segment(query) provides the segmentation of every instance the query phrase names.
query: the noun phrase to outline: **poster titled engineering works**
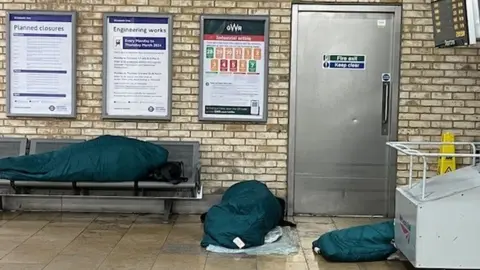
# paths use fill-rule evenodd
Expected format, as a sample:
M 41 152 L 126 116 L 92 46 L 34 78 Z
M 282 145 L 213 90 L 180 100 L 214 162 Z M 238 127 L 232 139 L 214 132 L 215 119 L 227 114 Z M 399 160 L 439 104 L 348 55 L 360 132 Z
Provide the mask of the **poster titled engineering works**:
M 105 118 L 170 119 L 171 106 L 171 16 L 140 15 L 136 14 L 132 16 L 118 14 L 114 15 L 105 15 L 104 54 L 104 105 L 103 114 Z

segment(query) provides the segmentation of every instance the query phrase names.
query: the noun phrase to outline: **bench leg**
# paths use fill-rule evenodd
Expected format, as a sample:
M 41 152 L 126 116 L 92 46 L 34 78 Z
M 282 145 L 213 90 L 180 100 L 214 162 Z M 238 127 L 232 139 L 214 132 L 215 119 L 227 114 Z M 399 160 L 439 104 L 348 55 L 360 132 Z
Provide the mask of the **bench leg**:
M 0 196 L 0 211 L 3 212 L 3 204 L 4 196 Z
M 165 200 L 164 201 L 164 213 L 163 222 L 165 223 L 169 223 L 173 205 L 173 200 L 167 200 L 169 199 Z

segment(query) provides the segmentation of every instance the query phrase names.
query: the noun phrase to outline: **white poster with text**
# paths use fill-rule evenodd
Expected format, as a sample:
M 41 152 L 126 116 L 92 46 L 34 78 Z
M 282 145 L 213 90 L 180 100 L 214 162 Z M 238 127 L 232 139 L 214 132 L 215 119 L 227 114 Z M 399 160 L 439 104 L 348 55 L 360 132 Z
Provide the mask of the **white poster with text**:
M 75 70 L 73 66 L 75 55 L 74 46 L 75 16 L 71 14 L 58 14 L 48 13 L 44 14 L 36 13 L 8 13 L 9 28 L 8 49 L 8 114 L 13 116 L 64 117 L 75 116 Z
M 106 81 L 104 87 L 104 116 L 108 118 L 154 118 L 161 119 L 170 117 L 171 74 L 171 53 L 170 40 L 171 34 L 170 30 L 171 18 L 166 16 L 161 17 L 129 16 L 106 16 L 106 33 L 104 37 L 105 48 L 104 59 L 104 77 Z
M 266 120 L 266 101 L 267 47 L 268 42 L 265 24 L 266 20 L 230 19 L 209 19 L 203 20 L 202 56 L 203 64 L 201 73 L 202 81 L 200 118 L 206 120 L 230 120 L 259 121 Z

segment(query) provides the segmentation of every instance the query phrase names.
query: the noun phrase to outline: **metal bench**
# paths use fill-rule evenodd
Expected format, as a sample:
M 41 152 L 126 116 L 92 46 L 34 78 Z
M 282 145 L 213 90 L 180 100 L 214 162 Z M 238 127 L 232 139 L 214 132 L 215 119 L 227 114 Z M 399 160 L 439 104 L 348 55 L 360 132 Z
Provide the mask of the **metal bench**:
M 0 158 L 12 157 L 25 155 L 27 152 L 27 147 L 28 143 L 27 139 L 23 138 L 0 138 Z M 10 193 L 10 187 L 11 181 L 2 179 L 0 181 L 1 188 L 2 186 L 1 194 Z M 0 199 L 0 209 L 3 209 L 3 195 Z
M 164 200 L 164 220 L 168 221 L 171 214 L 174 200 L 199 199 L 203 198 L 203 189 L 200 179 L 200 146 L 198 142 L 155 141 L 151 142 L 160 145 L 169 151 L 169 161 L 182 161 L 184 164 L 184 174 L 189 180 L 176 185 L 164 182 L 147 181 L 102 183 L 85 181 L 79 182 L 59 182 L 37 181 L 12 181 L 11 185 L 15 193 L 19 195 L 23 195 L 27 194 L 35 196 L 86 196 L 98 198 L 115 196 L 115 197 L 128 199 L 146 197 Z M 29 155 L 37 154 L 56 150 L 75 143 L 84 142 L 81 140 L 31 139 L 30 146 Z

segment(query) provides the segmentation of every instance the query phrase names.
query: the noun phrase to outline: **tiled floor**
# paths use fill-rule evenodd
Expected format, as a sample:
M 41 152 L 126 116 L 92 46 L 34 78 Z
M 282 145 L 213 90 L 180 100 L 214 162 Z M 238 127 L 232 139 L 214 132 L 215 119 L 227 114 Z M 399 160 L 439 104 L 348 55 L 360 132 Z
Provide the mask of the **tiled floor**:
M 321 234 L 332 229 L 371 222 L 367 219 L 296 218 L 302 249 L 297 255 L 285 256 L 229 256 L 207 253 L 198 245 L 202 235 L 202 231 L 198 216 L 178 216 L 172 224 L 162 224 L 160 217 L 152 216 L 112 214 L 48 213 L 2 213 L 0 217 L 0 269 L 15 270 L 19 269 L 32 270 L 42 269 L 49 270 L 99 269 L 174 270 L 194 270 L 198 269 L 213 270 L 233 270 L 237 269 L 280 270 L 284 269 L 297 270 L 311 269 L 340 270 L 378 270 L 382 269 L 401 270 L 405 269 L 402 264 L 385 262 L 352 264 L 330 264 L 311 253 L 311 242 Z

